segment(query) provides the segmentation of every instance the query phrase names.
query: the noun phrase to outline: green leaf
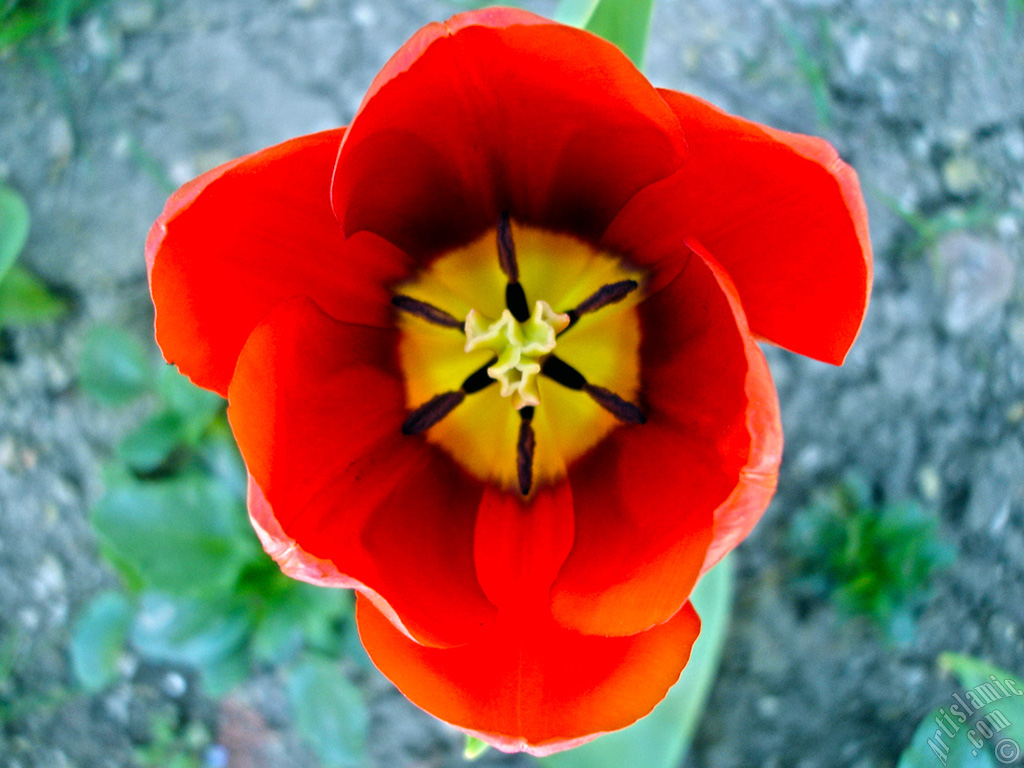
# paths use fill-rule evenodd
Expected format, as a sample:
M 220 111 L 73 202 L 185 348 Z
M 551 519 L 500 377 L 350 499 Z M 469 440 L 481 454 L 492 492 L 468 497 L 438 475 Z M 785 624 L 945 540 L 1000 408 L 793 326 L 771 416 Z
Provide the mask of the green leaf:
M 4 185 L 0 185 L 0 284 L 16 260 L 27 242 L 30 220 L 29 210 L 22 196 L 14 190 Z
M 954 673 L 965 688 L 961 695 L 970 705 L 983 712 L 1001 711 L 1012 724 L 993 741 L 1002 738 L 1013 738 L 1024 750 L 1024 682 L 1024 678 L 976 658 L 956 653 L 943 653 L 939 659 L 939 667 Z
M 62 315 L 67 309 L 66 303 L 52 294 L 43 283 L 20 266 L 15 264 L 8 271 L 6 276 L 0 284 L 0 325 L 27 325 L 50 321 Z
M 253 652 L 257 658 L 280 664 L 300 649 L 303 644 L 336 656 L 342 648 L 342 638 L 337 626 L 352 612 L 352 597 L 348 590 L 315 586 L 284 577 L 274 565 L 275 575 L 285 586 L 268 601 L 253 637 Z
M 182 422 L 182 438 L 189 446 L 197 444 L 216 416 L 224 410 L 225 402 L 219 395 L 196 386 L 172 366 L 167 366 L 162 369 L 158 382 L 158 389 L 169 411 L 179 416 Z
M 128 482 L 111 488 L 92 510 L 93 525 L 103 540 L 118 555 L 115 564 L 128 568 L 137 579 L 151 588 L 179 594 L 216 594 L 231 590 L 243 564 L 256 553 L 253 538 L 245 523 L 245 513 L 240 499 L 215 480 L 199 474 L 189 474 L 178 478 L 156 482 Z
M 554 19 L 561 23 L 581 28 L 585 28 L 598 5 L 599 0 L 561 0 L 556 8 Z
M 733 568 L 731 558 L 727 558 L 701 579 L 694 591 L 692 601 L 702 620 L 702 629 L 680 678 L 653 712 L 627 729 L 608 734 L 580 747 L 541 759 L 540 763 L 547 768 L 620 768 L 627 765 L 637 765 L 646 768 L 673 768 L 681 763 L 700 719 L 706 699 L 716 674 L 731 611 L 733 587 Z
M 974 748 L 967 738 L 967 728 L 961 726 L 952 738 L 938 727 L 947 711 L 943 708 L 934 711 L 925 717 L 915 732 L 909 745 L 900 756 L 897 768 L 978 768 L 996 768 L 995 762 L 987 750 Z
M 584 28 L 604 38 L 618 47 L 628 56 L 639 69 L 643 70 L 654 3 L 654 0 L 600 0 L 587 21 Z
M 184 440 L 184 423 L 180 416 L 171 412 L 164 412 L 152 416 L 133 432 L 129 434 L 121 444 L 118 451 L 120 456 L 133 470 L 144 473 L 153 471 L 163 465 L 174 451 Z
M 249 660 L 246 644 L 252 624 L 245 605 L 229 596 L 210 599 L 183 598 L 149 591 L 142 596 L 140 611 L 131 636 L 132 644 L 142 653 L 157 660 L 193 665 L 201 671 L 204 685 L 213 696 L 220 696 L 245 677 L 249 670 Z
M 88 691 L 98 691 L 113 681 L 117 674 L 117 663 L 124 649 L 134 613 L 132 602 L 120 592 L 109 591 L 100 594 L 91 601 L 75 622 L 70 643 L 70 660 L 73 671 L 80 684 Z
M 288 696 L 298 731 L 314 750 L 326 768 L 356 768 L 363 765 L 363 756 L 369 719 L 365 703 L 359 690 L 345 676 L 336 662 L 318 658 L 311 658 L 295 666 L 288 681 Z
M 485 742 L 475 737 L 467 735 L 465 740 L 465 744 L 463 754 L 465 760 L 474 760 L 480 757 L 489 749 L 489 745 Z
M 950 694 L 950 698 L 923 720 L 899 760 L 898 768 L 931 768 L 938 764 L 951 768 L 994 768 L 998 764 L 1016 764 L 1021 754 L 1021 747 L 1024 742 L 1024 691 L 1020 677 L 980 660 L 962 654 L 946 653 L 940 656 L 939 667 L 955 674 L 963 688 Z
M 147 390 L 151 382 L 149 365 L 145 350 L 137 338 L 122 330 L 111 326 L 96 326 L 87 334 L 80 361 L 80 382 L 84 390 L 99 401 L 109 404 L 123 404 L 139 396 Z

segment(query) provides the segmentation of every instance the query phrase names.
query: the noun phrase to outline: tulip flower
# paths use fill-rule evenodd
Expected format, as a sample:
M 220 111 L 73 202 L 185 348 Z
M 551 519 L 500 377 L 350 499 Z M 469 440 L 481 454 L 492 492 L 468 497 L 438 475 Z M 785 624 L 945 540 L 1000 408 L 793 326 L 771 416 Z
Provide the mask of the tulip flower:
M 291 140 L 213 169 L 175 192 L 149 235 L 147 255 L 159 346 L 195 383 L 228 397 L 230 421 L 250 475 L 249 512 L 258 535 L 286 574 L 314 583 L 356 589 L 359 633 L 372 661 L 410 700 L 437 717 L 506 751 L 547 754 L 628 725 L 651 710 L 678 677 L 700 628 L 688 598 L 696 580 L 748 534 L 774 493 L 782 445 L 777 399 L 759 339 L 823 361 L 841 364 L 862 323 L 872 277 L 866 215 L 855 173 L 820 139 L 778 131 L 725 113 L 692 95 L 654 88 L 614 46 L 585 32 L 518 10 L 490 8 L 426 26 L 401 48 L 376 77 L 350 126 Z

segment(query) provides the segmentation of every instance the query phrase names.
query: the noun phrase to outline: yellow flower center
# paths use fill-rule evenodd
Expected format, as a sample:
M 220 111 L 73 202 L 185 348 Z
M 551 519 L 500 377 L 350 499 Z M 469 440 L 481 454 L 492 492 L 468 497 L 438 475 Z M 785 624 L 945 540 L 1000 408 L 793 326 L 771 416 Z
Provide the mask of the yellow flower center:
M 610 430 L 644 422 L 639 403 L 639 318 L 635 307 L 642 297 L 643 274 L 619 258 L 568 235 L 516 224 L 504 216 L 498 227 L 472 243 L 441 255 L 408 282 L 397 287 L 392 303 L 398 308 L 399 360 L 405 379 L 409 416 L 402 431 L 421 436 L 446 451 L 471 475 L 525 495 L 564 476 L 569 465 L 595 446 Z
M 556 313 L 546 301 L 537 301 L 533 313 L 527 321 L 518 323 L 508 308 L 504 309 L 500 318 L 494 322 L 473 308 L 465 320 L 465 352 L 469 353 L 479 349 L 489 350 L 497 354 L 497 361 L 487 368 L 487 374 L 501 384 L 500 396 L 511 397 L 515 409 L 540 405 L 539 376 L 542 367 L 540 362 L 556 348 L 556 335 L 566 329 L 571 322 L 568 313 Z

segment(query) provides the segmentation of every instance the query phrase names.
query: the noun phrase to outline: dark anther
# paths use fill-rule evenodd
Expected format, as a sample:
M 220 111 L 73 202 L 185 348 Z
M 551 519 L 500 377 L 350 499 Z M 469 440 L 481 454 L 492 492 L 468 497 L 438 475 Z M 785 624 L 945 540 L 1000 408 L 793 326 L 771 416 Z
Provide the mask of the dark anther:
M 508 280 L 505 296 L 507 308 L 518 322 L 524 322 L 530 318 L 530 312 L 529 305 L 523 288 L 519 281 L 519 271 L 515 245 L 513 238 L 509 213 L 505 211 L 500 215 L 497 230 L 497 245 L 500 268 Z
M 573 367 L 554 355 L 550 355 L 542 364 L 541 373 L 568 388 L 581 391 L 587 384 L 585 377 Z
M 450 413 L 456 407 L 463 402 L 466 393 L 460 390 L 437 395 L 427 402 L 414 410 L 402 424 L 402 434 L 413 435 L 421 433 L 433 426 Z
M 526 322 L 530 317 L 530 312 L 525 292 L 521 284 L 509 282 L 506 287 L 506 305 L 513 316 L 518 322 Z
M 607 284 L 603 286 L 573 309 L 568 311 L 570 322 L 566 330 L 577 322 L 582 315 L 596 311 L 606 306 L 620 301 L 633 291 L 639 287 L 638 281 L 629 279 Z
M 517 283 L 519 279 L 519 272 L 509 213 L 505 211 L 500 215 L 497 230 L 497 244 L 500 267 L 510 283 Z
M 523 496 L 527 496 L 531 490 L 533 479 L 533 460 L 535 449 L 535 434 L 531 424 L 534 413 L 534 406 L 526 406 L 519 410 L 521 420 L 517 443 L 517 473 L 519 489 Z
M 392 305 L 401 310 L 437 325 L 458 329 L 463 329 L 463 322 L 444 310 L 428 303 L 403 294 L 397 294 L 391 298 Z
M 478 369 L 465 379 L 461 386 L 461 390 L 467 394 L 471 394 L 480 391 L 491 384 L 497 381 L 489 375 L 488 368 L 495 364 L 498 358 L 492 358 L 490 361 Z
M 644 424 L 647 420 L 645 414 L 634 404 L 626 400 L 609 390 L 589 383 L 583 386 L 583 391 L 587 394 L 599 405 L 620 421 L 632 424 Z

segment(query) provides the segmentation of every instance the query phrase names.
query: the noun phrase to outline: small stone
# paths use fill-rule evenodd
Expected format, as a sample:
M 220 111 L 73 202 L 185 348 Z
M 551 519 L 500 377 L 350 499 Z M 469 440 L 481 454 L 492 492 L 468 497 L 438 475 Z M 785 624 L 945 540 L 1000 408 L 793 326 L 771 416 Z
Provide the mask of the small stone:
M 938 471 L 934 465 L 927 465 L 922 467 L 918 474 L 918 483 L 922 497 L 928 501 L 936 501 L 941 493 L 941 478 Z
M 117 23 L 124 32 L 133 33 L 143 31 L 152 25 L 156 16 L 155 9 L 151 2 L 144 0 L 122 0 L 115 7 L 115 12 Z
M 14 439 L 8 436 L 0 439 L 0 466 L 8 470 L 13 471 L 17 466 L 17 451 Z
M 872 48 L 872 42 L 869 35 L 862 32 L 852 39 L 843 51 L 846 67 L 852 76 L 858 77 L 865 73 Z
M 351 14 L 352 21 L 358 26 L 364 28 L 376 26 L 378 19 L 377 13 L 372 6 L 364 3 L 361 3 L 353 7 Z
M 957 232 L 943 239 L 935 246 L 933 257 L 944 278 L 946 293 L 945 325 L 949 332 L 956 335 L 962 334 L 979 325 L 998 312 L 1009 299 L 1013 290 L 1015 266 L 1010 256 L 998 243 L 963 232 Z
M 40 598 L 44 598 L 63 593 L 65 589 L 65 581 L 64 570 L 60 562 L 51 554 L 45 554 L 36 573 L 35 591 Z
M 180 673 L 174 672 L 170 672 L 164 676 L 161 682 L 161 687 L 166 694 L 172 698 L 179 698 L 187 691 L 187 683 L 184 677 Z
M 115 81 L 127 85 L 136 85 L 142 82 L 145 77 L 146 69 L 142 60 L 135 58 L 126 58 L 119 62 L 115 68 L 113 74 Z
M 83 29 L 87 49 L 92 56 L 102 60 L 112 60 L 120 55 L 122 48 L 122 43 L 119 31 L 111 27 L 101 15 L 94 15 L 85 22 Z
M 67 116 L 61 115 L 52 119 L 47 128 L 47 141 L 48 157 L 60 166 L 66 165 L 70 160 L 74 151 L 74 137 L 71 124 Z
M 197 176 L 198 172 L 193 162 L 189 160 L 176 160 L 171 163 L 168 169 L 168 175 L 171 181 L 177 185 L 181 185 L 191 180 Z
M 1012 214 L 1007 213 L 999 217 L 996 222 L 996 230 L 1001 237 L 1007 240 L 1015 239 L 1020 234 L 1020 229 L 1017 218 Z
M 976 161 L 969 157 L 956 154 L 943 165 L 942 174 L 945 185 L 952 194 L 959 196 L 967 196 L 980 190 L 984 184 L 984 174 Z
M 764 719 L 769 720 L 774 719 L 778 714 L 781 708 L 781 703 L 778 697 L 772 696 L 765 696 L 758 699 L 756 704 L 758 712 Z

